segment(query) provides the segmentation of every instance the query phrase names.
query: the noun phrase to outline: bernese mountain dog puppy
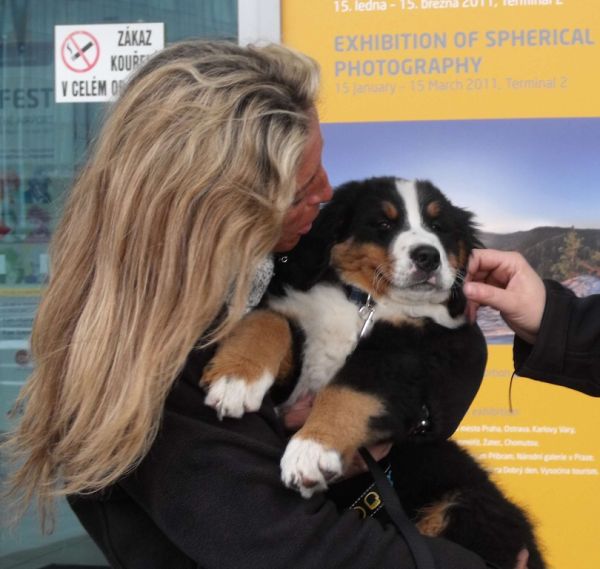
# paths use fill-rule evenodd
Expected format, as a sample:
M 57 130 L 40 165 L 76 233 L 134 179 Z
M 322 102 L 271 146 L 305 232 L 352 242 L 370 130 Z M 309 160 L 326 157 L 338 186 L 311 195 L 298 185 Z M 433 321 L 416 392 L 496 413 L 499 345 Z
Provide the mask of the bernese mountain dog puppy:
M 394 486 L 408 515 L 424 535 L 445 537 L 472 550 L 502 569 L 513 569 L 519 550 L 529 549 L 529 569 L 545 568 L 531 525 L 525 513 L 505 497 L 471 455 L 449 440 L 476 394 L 483 377 L 487 355 L 485 339 L 477 325 L 466 322 L 462 285 L 469 256 L 478 243 L 472 213 L 455 206 L 431 182 L 382 177 L 346 183 L 336 190 L 331 201 L 321 211 L 311 230 L 293 251 L 276 259 L 275 274 L 263 307 L 249 313 L 219 347 L 200 382 L 207 391 L 206 401 L 222 416 L 236 417 L 259 408 L 267 391 L 285 407 L 309 392 L 317 394 L 307 423 L 291 438 L 281 461 L 282 481 L 307 498 L 341 476 L 358 448 L 389 439 L 396 441 L 390 457 Z

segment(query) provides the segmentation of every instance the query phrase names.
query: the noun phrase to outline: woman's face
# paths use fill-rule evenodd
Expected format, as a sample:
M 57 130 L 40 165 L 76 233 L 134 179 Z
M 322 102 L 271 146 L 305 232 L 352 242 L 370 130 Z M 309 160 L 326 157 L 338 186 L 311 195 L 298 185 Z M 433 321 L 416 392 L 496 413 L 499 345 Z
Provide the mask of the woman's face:
M 332 189 L 329 183 L 328 177 L 322 165 L 322 155 L 323 141 L 316 111 L 312 115 L 309 134 L 304 152 L 301 159 L 296 179 L 298 188 L 294 201 L 283 219 L 282 232 L 280 238 L 274 249 L 275 252 L 283 252 L 291 250 L 299 241 L 302 235 L 308 233 L 319 211 L 320 204 L 329 201 L 332 196 Z

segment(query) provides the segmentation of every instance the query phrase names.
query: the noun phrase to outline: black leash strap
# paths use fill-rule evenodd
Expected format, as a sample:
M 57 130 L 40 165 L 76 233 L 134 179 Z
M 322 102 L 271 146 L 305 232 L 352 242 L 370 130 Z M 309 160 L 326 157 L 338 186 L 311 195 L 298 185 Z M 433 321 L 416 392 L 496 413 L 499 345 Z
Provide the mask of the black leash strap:
M 367 465 L 373 477 L 375 484 L 389 516 L 406 542 L 415 562 L 416 569 L 437 569 L 432 554 L 423 537 L 417 530 L 404 511 L 397 495 L 390 482 L 379 465 L 365 448 L 360 448 L 359 452 Z

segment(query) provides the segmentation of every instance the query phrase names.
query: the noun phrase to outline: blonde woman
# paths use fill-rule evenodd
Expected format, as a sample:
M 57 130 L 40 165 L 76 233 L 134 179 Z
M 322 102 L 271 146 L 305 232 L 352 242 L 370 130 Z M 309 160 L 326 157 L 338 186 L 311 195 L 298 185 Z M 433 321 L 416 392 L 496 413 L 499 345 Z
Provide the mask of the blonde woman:
M 54 497 L 64 494 L 113 567 L 149 569 L 214 568 L 388 568 L 414 567 L 405 544 L 393 530 L 339 509 L 324 495 L 307 501 L 284 487 L 279 478 L 279 462 L 287 437 L 270 401 L 239 420 L 219 420 L 197 383 L 217 343 L 259 298 L 269 274 L 269 254 L 292 249 L 316 217 L 320 204 L 331 197 L 331 188 L 321 162 L 322 140 L 315 109 L 319 73 L 313 60 L 282 47 L 242 48 L 228 43 L 188 42 L 168 47 L 140 70 L 112 110 L 90 157 L 73 188 L 51 247 L 52 273 L 36 319 L 32 339 L 36 368 L 20 398 L 25 413 L 9 442 L 19 465 L 10 483 L 23 508 L 36 498 L 44 522 L 51 520 Z M 441 566 L 462 569 L 485 567 L 474 555 L 444 541 L 431 540 Z

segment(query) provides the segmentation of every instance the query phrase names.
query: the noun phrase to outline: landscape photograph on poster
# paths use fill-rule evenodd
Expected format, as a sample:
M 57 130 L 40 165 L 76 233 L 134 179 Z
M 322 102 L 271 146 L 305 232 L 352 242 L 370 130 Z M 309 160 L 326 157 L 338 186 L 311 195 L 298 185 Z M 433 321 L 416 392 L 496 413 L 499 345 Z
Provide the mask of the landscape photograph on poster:
M 487 247 L 521 252 L 542 277 L 558 280 L 582 296 L 600 292 L 600 190 L 600 162 L 597 151 L 600 140 L 600 118 L 582 118 L 578 119 L 551 119 L 350 123 L 329 123 L 322 126 L 325 141 L 324 162 L 333 187 L 346 181 L 374 176 L 391 175 L 409 179 L 429 179 L 443 191 L 454 204 L 472 211 L 478 223 L 482 242 Z M 490 343 L 512 343 L 512 334 L 494 310 L 484 309 L 479 312 L 479 323 Z

